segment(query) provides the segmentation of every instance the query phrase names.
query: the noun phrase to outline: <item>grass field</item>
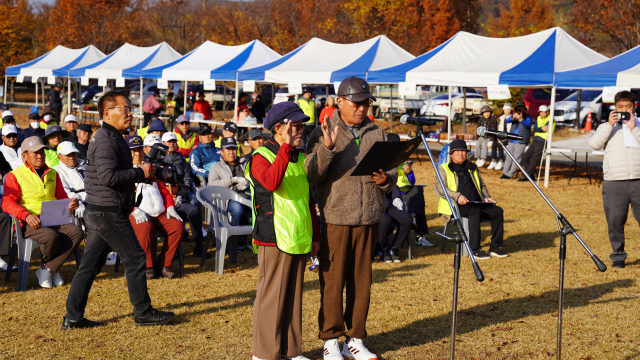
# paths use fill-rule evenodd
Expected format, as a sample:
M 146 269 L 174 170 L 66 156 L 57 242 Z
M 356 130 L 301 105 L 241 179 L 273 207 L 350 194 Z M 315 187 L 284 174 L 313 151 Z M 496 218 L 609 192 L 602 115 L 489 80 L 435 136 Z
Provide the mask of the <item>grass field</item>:
M 33 260 L 27 292 L 15 293 L 16 274 L 9 285 L 0 281 L 0 358 L 7 359 L 250 359 L 252 344 L 252 309 L 257 278 L 257 265 L 254 255 L 242 252 L 239 265 L 227 266 L 222 276 L 213 273 L 213 259 L 201 270 L 189 255 L 185 278 L 151 280 L 149 290 L 155 308 L 177 312 L 176 321 L 167 327 L 135 328 L 122 272 L 114 275 L 112 266 L 106 266 L 93 286 L 86 313 L 87 318 L 106 322 L 107 326 L 98 329 L 66 331 L 60 330 L 69 284 L 49 290 L 39 288 L 34 272 L 40 261 Z M 480 263 L 487 279 L 481 283 L 476 281 L 469 261 L 463 259 L 460 280 L 457 357 L 461 359 L 546 359 L 555 357 L 556 345 L 559 238 L 554 214 L 528 183 L 499 180 L 499 172 L 483 169 L 482 174 L 492 196 L 505 210 L 505 249 L 511 254 L 509 258 L 485 260 Z M 639 226 L 630 214 L 627 229 L 628 266 L 624 269 L 611 269 L 610 250 L 602 205 L 601 188 L 584 178 L 573 179 L 567 186 L 569 168 L 557 167 L 552 170 L 551 187 L 545 192 L 560 211 L 571 221 L 587 244 L 610 268 L 604 273 L 599 272 L 574 237 L 569 237 L 566 267 L 563 355 L 565 359 L 640 359 L 640 322 L 638 276 L 640 272 Z M 414 249 L 414 260 L 391 264 L 374 263 L 372 294 L 366 345 L 383 359 L 447 359 L 449 351 L 453 270 L 453 244 L 449 242 L 443 255 L 438 248 Z M 320 296 L 317 273 L 307 272 L 305 277 L 303 353 L 310 358 L 321 358 L 322 342 L 317 339 L 317 314 Z M 431 231 L 444 224 L 435 214 L 437 198 L 433 190 L 434 174 L 425 156 L 421 155 L 415 166 L 418 183 L 428 185 L 425 191 Z M 68 284 L 75 270 L 75 262 L 64 265 L 62 273 Z M 490 232 L 488 224 L 482 227 L 483 247 L 488 250 Z M 194 243 L 185 243 L 185 253 L 190 254 Z M 432 235 L 431 240 L 439 245 L 440 238 Z M 31 259 L 39 259 L 38 250 Z

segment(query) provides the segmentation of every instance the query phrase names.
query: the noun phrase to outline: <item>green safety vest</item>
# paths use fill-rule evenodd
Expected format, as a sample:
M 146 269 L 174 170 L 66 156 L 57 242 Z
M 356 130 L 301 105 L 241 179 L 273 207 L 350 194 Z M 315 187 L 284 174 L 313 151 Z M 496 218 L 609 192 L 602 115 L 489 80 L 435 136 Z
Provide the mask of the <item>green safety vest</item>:
M 307 101 L 305 98 L 301 98 L 297 101 L 304 114 L 310 117 L 310 120 L 306 124 L 315 123 L 315 102 L 311 99 Z
M 450 170 L 448 166 L 449 162 L 439 165 L 445 169 L 447 184 L 447 188 L 452 191 L 457 192 L 457 186 L 455 178 L 455 173 Z M 438 209 L 438 213 L 444 215 L 452 215 L 452 212 L 446 199 L 441 197 L 439 201 Z M 481 198 L 483 198 L 482 192 L 480 188 L 480 184 L 479 173 L 477 169 L 471 173 L 475 181 L 475 184 L 477 188 Z
M 53 169 L 53 167 L 59 164 L 59 160 L 58 155 L 56 150 L 53 150 L 45 149 L 45 162 L 48 167 L 52 169 Z
M 537 118 L 536 123 L 537 127 L 541 128 L 548 124 L 551 119 L 551 115 L 550 115 L 543 119 L 539 116 Z M 537 132 L 533 135 L 539 137 L 545 140 L 548 140 L 548 132 Z M 556 123 L 555 124 L 555 120 L 553 123 L 552 130 L 551 132 L 554 132 Z
M 412 185 L 408 178 L 403 169 L 403 167 L 406 163 L 406 162 L 398 166 L 398 177 L 397 186 L 401 189 L 406 186 L 412 186 Z
M 276 246 L 284 253 L 295 255 L 307 254 L 311 251 L 313 232 L 312 220 L 309 205 L 309 184 L 304 168 L 305 156 L 301 152 L 296 163 L 289 163 L 286 169 L 285 175 L 279 188 L 272 193 L 273 211 L 273 222 L 276 240 Z M 277 156 L 270 150 L 263 146 L 255 150 L 252 156 L 259 153 L 272 164 Z M 254 185 L 250 172 L 251 164 L 249 161 L 245 170 L 245 176 L 251 184 L 251 195 L 255 202 Z M 257 213 L 255 203 L 252 207 L 252 223 L 255 231 Z M 259 249 L 254 242 L 253 247 L 255 254 Z

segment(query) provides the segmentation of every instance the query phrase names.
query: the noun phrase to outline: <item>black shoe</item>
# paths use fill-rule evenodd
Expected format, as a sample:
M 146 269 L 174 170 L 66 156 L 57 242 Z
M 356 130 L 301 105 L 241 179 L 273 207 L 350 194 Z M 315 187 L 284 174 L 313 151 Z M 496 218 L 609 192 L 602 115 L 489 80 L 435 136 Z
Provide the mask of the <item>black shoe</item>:
M 513 178 L 505 175 L 503 175 L 498 179 L 507 179 L 511 180 Z
M 623 260 L 621 261 L 614 261 L 612 267 L 617 268 L 625 268 L 625 261 Z
M 521 176 L 517 181 L 521 182 L 526 181 L 528 181 L 527 177 L 523 176 Z
M 490 259 L 490 256 L 481 249 L 479 249 L 473 251 L 473 254 L 476 260 L 479 260 Z
M 145 316 L 141 317 L 135 317 L 135 326 L 149 326 L 162 325 L 167 323 L 175 317 L 175 314 L 172 312 L 166 312 L 157 310 L 152 308 Z
M 401 262 L 400 256 L 398 254 L 398 249 L 396 248 L 397 249 L 392 249 L 389 251 L 391 258 L 393 262 Z
M 61 328 L 63 330 L 67 330 L 71 328 L 81 329 L 82 328 L 91 328 L 95 327 L 104 326 L 104 323 L 95 321 L 91 321 L 83 317 L 78 321 L 72 321 L 66 318 L 66 317 L 67 316 L 63 317 L 63 322 Z
M 391 263 L 393 261 L 392 259 L 389 251 L 385 251 L 384 253 L 383 262 L 386 263 Z
M 198 257 L 202 257 L 202 253 L 203 247 L 195 247 L 193 251 L 193 255 Z M 205 256 L 205 259 L 211 259 L 212 257 L 212 255 L 207 252 Z
M 509 255 L 508 253 L 501 248 L 497 247 L 498 248 L 494 248 L 490 249 L 489 255 L 491 256 L 498 257 L 508 257 Z

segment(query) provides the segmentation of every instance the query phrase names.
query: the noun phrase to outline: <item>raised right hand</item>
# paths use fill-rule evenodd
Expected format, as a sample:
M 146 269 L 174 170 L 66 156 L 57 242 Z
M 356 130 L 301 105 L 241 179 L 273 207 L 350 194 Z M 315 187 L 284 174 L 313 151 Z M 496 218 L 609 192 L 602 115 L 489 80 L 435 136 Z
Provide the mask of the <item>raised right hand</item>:
M 156 166 L 153 164 L 148 163 L 144 163 L 137 166 L 140 168 L 144 171 L 145 177 L 145 179 L 147 179 L 154 175 L 156 170 Z
M 468 199 L 463 195 L 460 195 L 458 199 L 457 200 L 458 204 L 462 205 L 466 205 L 468 203 Z
M 323 133 L 324 143 L 326 147 L 330 150 L 332 150 L 335 144 L 337 139 L 338 129 L 338 125 L 332 126 L 331 121 L 328 115 L 325 115 L 323 123 L 321 127 Z
M 41 221 L 40 221 L 39 217 L 30 214 L 26 217 L 25 221 L 35 230 L 39 229 L 41 225 Z
M 621 121 L 620 120 L 616 111 L 612 111 L 611 113 L 610 111 L 608 122 L 611 126 L 614 126 L 617 122 Z

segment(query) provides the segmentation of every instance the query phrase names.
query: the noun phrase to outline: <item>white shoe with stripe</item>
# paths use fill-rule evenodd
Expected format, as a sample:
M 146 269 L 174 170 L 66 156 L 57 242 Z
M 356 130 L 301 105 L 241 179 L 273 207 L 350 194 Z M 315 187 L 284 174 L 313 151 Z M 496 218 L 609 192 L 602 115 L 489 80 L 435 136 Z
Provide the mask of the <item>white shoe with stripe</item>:
M 343 349 L 341 353 L 344 357 L 348 358 L 352 358 L 358 360 L 378 360 L 377 356 L 369 351 L 364 345 L 361 339 L 353 338 L 348 341 L 349 342 L 345 341 Z
M 332 339 L 325 342 L 324 346 L 323 359 L 326 360 L 344 360 L 344 359 L 340 352 L 339 344 L 337 339 Z

